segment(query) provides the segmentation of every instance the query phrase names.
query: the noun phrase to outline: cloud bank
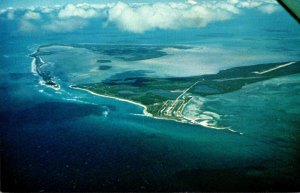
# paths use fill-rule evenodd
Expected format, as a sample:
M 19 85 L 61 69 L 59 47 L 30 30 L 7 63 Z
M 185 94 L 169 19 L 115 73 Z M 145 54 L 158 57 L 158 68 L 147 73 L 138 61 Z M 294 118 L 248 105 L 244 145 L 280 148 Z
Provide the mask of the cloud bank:
M 64 32 L 69 32 L 86 27 L 92 22 L 99 22 L 99 27 L 111 26 L 115 26 L 124 31 L 136 33 L 142 33 L 154 30 L 174 30 L 186 28 L 202 28 L 212 23 L 226 21 L 234 18 L 248 9 L 253 9 L 265 14 L 271 14 L 279 10 L 276 2 L 271 0 L 211 0 L 205 1 L 188 0 L 181 2 L 159 3 L 142 3 L 128 4 L 123 2 L 104 4 L 68 4 L 64 6 L 40 7 L 34 7 L 18 9 L 12 7 L 0 10 L 0 20 L 11 21 L 18 23 L 18 30 L 24 32 L 28 32 L 40 30 L 59 33 Z
M 213 11 L 212 9 L 202 6 L 198 5 L 192 6 L 184 4 L 168 4 L 158 3 L 150 5 L 146 5 L 134 7 L 132 7 L 125 3 L 119 2 L 109 10 L 108 18 L 108 22 L 116 24 L 120 29 L 131 32 L 140 33 L 156 29 L 175 29 L 197 27 L 205 27 L 209 23 L 216 21 L 228 20 L 232 17 L 232 13 L 231 13 L 226 10 L 218 8 Z

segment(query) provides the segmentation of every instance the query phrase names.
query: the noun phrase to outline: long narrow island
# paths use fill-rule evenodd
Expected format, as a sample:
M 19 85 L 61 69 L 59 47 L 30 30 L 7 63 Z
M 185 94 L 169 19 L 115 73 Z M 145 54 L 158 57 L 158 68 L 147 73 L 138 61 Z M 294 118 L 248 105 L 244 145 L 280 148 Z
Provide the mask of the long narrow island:
M 200 118 L 201 116 L 192 112 L 185 111 L 187 105 L 188 105 L 198 98 L 213 95 L 221 94 L 235 91 L 241 88 L 245 85 L 277 77 L 300 73 L 300 61 L 296 62 L 291 62 L 264 64 L 240 67 L 237 67 L 221 71 L 216 74 L 177 78 L 164 78 L 142 77 L 133 77 L 122 79 L 107 80 L 99 83 L 72 85 L 72 88 L 85 90 L 94 94 L 126 101 L 140 105 L 144 107 L 144 114 L 155 118 L 172 120 L 180 122 L 194 124 L 217 129 L 229 129 L 216 125 L 213 120 Z

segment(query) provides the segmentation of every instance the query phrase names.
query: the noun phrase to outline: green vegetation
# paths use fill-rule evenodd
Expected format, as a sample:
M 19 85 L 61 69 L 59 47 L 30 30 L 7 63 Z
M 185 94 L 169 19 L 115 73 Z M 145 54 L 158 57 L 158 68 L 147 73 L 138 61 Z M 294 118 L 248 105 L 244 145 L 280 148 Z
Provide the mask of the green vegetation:
M 72 87 L 86 89 L 99 94 L 128 100 L 142 104 L 147 107 L 147 112 L 151 114 L 155 117 L 175 120 L 183 122 L 187 122 L 195 124 L 199 124 L 196 120 L 192 120 L 182 114 L 184 108 L 194 96 L 204 96 L 216 94 L 220 94 L 234 91 L 240 89 L 245 85 L 277 77 L 298 73 L 300 73 L 300 62 L 288 62 L 284 63 L 263 64 L 251 66 L 233 68 L 221 71 L 216 74 L 177 78 L 163 78 L 135 77 L 127 78 L 121 81 L 119 80 L 113 80 L 90 84 L 78 85 Z

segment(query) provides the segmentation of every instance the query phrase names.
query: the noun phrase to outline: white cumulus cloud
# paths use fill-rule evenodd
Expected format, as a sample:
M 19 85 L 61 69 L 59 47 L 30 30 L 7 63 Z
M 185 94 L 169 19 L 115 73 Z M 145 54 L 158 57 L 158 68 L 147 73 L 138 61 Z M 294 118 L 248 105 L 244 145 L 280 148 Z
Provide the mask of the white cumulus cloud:
M 29 20 L 37 20 L 41 18 L 40 13 L 35 12 L 31 11 L 27 11 L 24 15 L 23 18 Z
M 266 4 L 268 5 L 263 5 L 258 7 L 258 9 L 262 12 L 267 14 L 271 14 L 277 11 L 278 10 L 278 6 L 271 4 Z
M 60 18 L 78 17 L 85 18 L 89 18 L 96 17 L 97 15 L 97 11 L 91 8 L 83 8 L 79 6 L 76 6 L 72 4 L 69 4 L 64 7 L 64 8 L 59 11 L 58 16 Z
M 196 0 L 187 0 L 187 3 L 194 5 L 198 3 L 197 2 Z
M 7 19 L 7 20 L 11 20 L 15 19 L 15 9 L 12 7 L 10 7 L 6 9 L 2 9 L 0 12 L 0 18 Z
M 272 0 L 185 0 L 180 2 L 176 1 L 167 3 L 160 2 L 148 3 L 134 3 L 128 4 L 123 2 L 102 4 L 94 4 L 86 3 L 49 6 L 32 7 L 24 8 L 14 8 L 10 7 L 5 9 L 0 10 L 0 19 L 10 21 L 11 19 L 19 22 L 18 30 L 27 32 L 37 30 L 41 30 L 53 32 L 67 32 L 86 27 L 91 23 L 98 19 L 99 23 L 99 27 L 111 25 L 117 26 L 121 30 L 136 33 L 142 33 L 154 30 L 175 30 L 185 28 L 202 28 L 212 23 L 233 19 L 237 15 L 242 14 L 244 10 L 253 9 L 265 14 L 271 14 L 279 10 L 278 4 Z
M 230 19 L 233 13 L 227 10 L 223 9 L 211 9 L 207 7 L 199 5 L 190 6 L 173 6 L 176 4 L 158 3 L 148 5 L 144 5 L 132 7 L 125 3 L 119 2 L 109 10 L 108 21 L 111 23 L 115 23 L 121 30 L 128 31 L 138 33 L 142 33 L 146 31 L 158 29 L 177 29 L 187 27 L 205 27 L 208 23 L 216 21 L 220 21 Z

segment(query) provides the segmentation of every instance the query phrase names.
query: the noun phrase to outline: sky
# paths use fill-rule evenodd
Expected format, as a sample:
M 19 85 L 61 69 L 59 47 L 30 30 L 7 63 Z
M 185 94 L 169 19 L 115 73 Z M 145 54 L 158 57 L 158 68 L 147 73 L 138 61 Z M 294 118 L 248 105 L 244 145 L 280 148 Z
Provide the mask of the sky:
M 9 6 L 15 7 L 19 7 L 38 6 L 48 6 L 59 5 L 63 5 L 71 3 L 73 4 L 84 3 L 96 4 L 111 3 L 116 3 L 120 0 L 0 0 L 0 7 L 2 8 L 11 7 Z M 123 2 L 130 3 L 135 3 L 139 2 L 150 3 L 156 2 L 152 0 L 126 0 Z M 172 0 L 172 2 L 183 2 L 186 0 Z M 158 2 L 170 2 L 170 0 L 161 0 Z

